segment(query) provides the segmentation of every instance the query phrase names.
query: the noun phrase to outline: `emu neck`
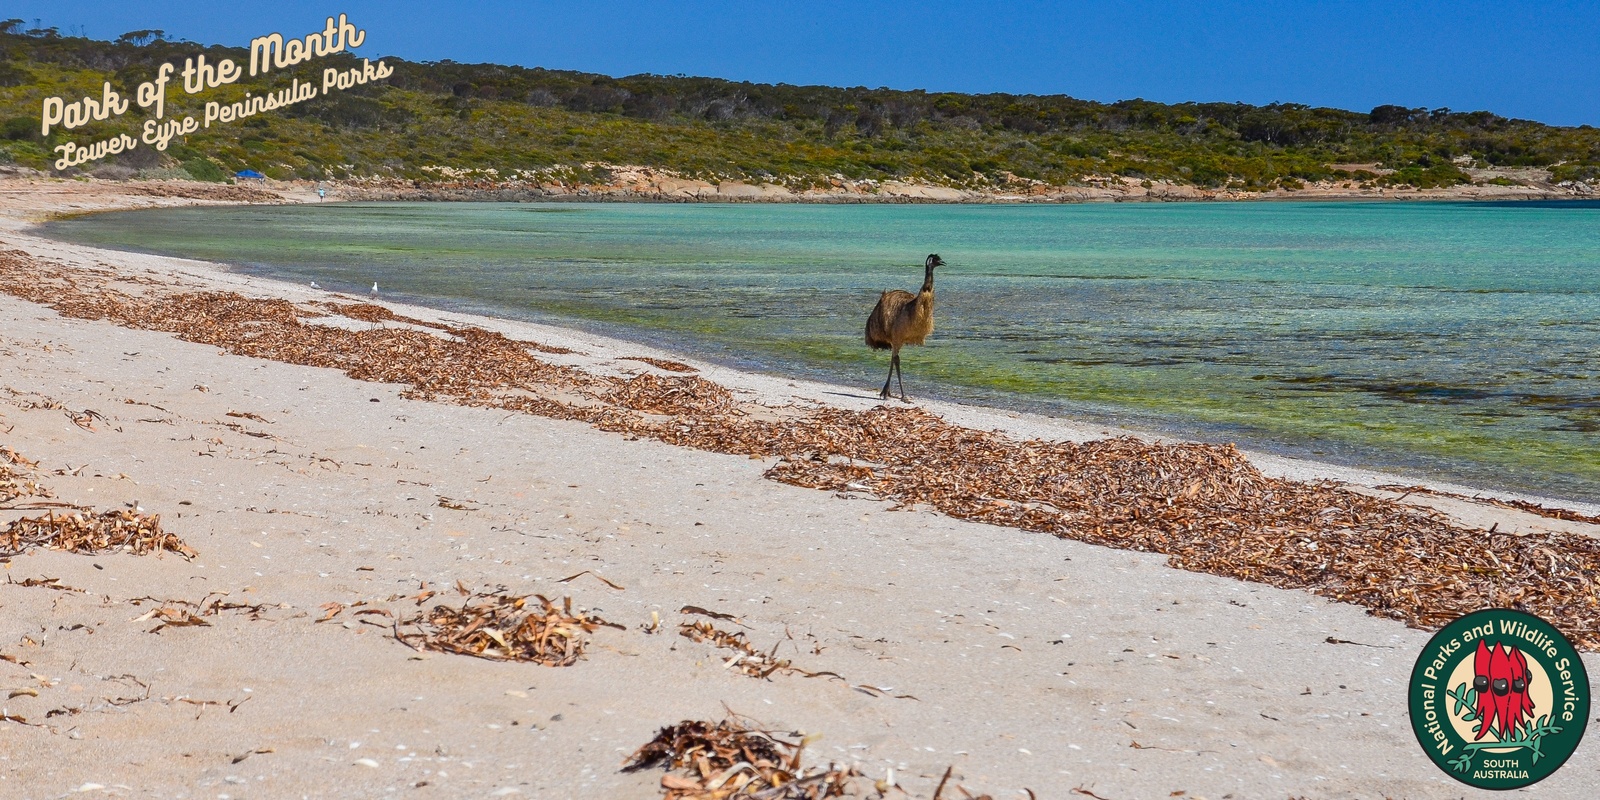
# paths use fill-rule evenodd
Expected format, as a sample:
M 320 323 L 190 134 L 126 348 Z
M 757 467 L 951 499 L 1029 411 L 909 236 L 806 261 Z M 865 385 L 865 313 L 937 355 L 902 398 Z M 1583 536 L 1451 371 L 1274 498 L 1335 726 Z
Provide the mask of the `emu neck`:
M 934 276 L 934 267 L 929 265 L 926 269 L 925 280 L 918 294 L 927 295 L 933 294 Z

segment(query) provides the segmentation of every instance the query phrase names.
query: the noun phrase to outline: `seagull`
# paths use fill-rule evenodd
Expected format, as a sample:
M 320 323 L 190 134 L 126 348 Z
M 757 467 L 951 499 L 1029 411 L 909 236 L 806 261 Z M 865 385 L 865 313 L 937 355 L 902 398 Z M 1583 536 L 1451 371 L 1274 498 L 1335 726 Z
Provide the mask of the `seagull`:
M 369 297 L 373 298 L 377 298 L 379 293 L 378 285 L 376 281 L 375 281 L 372 286 L 369 293 Z
M 310 288 L 315 289 L 322 289 L 314 280 L 310 284 Z

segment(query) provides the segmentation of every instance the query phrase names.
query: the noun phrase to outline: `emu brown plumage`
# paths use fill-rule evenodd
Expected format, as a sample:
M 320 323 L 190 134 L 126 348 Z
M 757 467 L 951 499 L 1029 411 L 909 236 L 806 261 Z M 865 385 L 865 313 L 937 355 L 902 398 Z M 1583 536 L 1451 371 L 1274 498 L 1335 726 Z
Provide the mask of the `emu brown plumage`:
M 889 373 L 879 398 L 886 400 L 891 397 L 890 384 L 899 375 L 900 400 L 909 402 L 904 390 L 899 351 L 903 345 L 923 345 L 933 328 L 934 288 L 934 269 L 944 264 L 937 254 L 930 254 L 925 261 L 925 280 L 919 292 L 915 294 L 901 290 L 884 291 L 866 323 L 865 342 L 872 349 L 889 349 L 893 351 Z

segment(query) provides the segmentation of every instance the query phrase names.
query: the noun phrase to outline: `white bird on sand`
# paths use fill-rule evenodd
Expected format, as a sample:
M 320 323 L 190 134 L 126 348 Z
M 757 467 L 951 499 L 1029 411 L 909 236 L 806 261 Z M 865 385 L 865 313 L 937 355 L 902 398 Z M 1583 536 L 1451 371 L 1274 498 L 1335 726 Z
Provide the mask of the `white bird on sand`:
M 322 289 L 315 281 L 310 281 L 310 288 L 315 289 Z
M 377 298 L 379 293 L 378 285 L 376 281 L 375 281 L 372 286 L 369 293 L 369 297 L 373 298 Z

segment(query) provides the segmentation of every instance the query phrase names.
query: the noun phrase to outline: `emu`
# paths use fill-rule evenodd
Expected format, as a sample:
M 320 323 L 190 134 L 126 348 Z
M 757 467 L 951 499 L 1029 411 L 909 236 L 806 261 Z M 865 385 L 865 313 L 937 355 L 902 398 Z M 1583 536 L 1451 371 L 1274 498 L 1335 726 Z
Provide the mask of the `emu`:
M 902 290 L 884 291 L 866 323 L 865 344 L 874 349 L 893 349 L 889 375 L 880 393 L 880 399 L 886 400 L 891 397 L 890 382 L 899 376 L 900 400 L 909 402 L 904 390 L 899 351 L 903 345 L 923 345 L 933 328 L 934 288 L 934 269 L 945 264 L 937 254 L 930 254 L 925 260 L 925 280 L 919 292 L 915 295 Z

